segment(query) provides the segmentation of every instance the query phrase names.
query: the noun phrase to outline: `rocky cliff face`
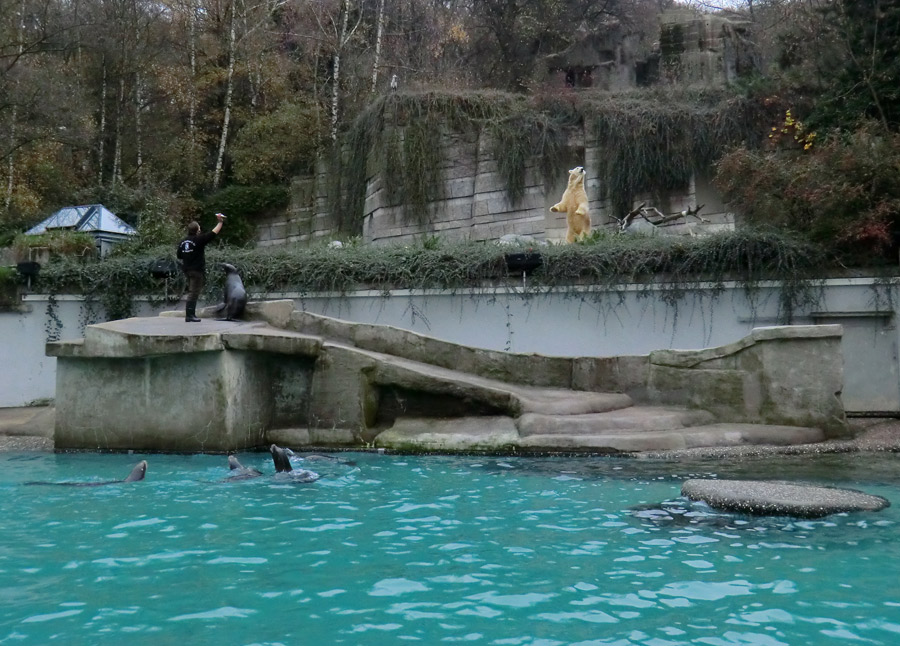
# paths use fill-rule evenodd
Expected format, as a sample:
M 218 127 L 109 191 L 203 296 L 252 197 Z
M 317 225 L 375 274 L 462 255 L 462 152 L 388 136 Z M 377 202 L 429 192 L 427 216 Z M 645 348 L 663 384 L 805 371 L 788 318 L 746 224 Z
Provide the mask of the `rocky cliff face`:
M 758 69 L 759 57 L 750 37 L 750 24 L 736 14 L 705 14 L 689 9 L 671 9 L 658 16 L 658 26 L 652 38 L 616 23 L 600 25 L 592 29 L 580 29 L 575 41 L 567 49 L 546 57 L 546 77 L 542 81 L 552 86 L 578 88 L 589 87 L 612 91 L 659 84 L 721 86 L 732 82 Z

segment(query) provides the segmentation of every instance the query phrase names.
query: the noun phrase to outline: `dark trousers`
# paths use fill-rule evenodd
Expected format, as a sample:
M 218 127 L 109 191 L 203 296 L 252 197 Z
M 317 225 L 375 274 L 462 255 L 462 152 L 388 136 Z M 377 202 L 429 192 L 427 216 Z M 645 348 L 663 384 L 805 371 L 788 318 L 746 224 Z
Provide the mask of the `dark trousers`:
M 200 292 L 201 292 L 205 283 L 205 276 L 203 271 L 184 271 L 187 281 L 187 302 L 196 304 L 199 299 Z

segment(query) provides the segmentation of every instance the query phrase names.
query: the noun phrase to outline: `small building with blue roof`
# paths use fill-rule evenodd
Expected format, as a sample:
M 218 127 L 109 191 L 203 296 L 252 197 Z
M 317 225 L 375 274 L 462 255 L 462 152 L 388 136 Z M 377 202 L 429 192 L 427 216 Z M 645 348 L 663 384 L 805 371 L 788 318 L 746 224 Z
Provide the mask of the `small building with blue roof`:
M 118 217 L 101 204 L 64 207 L 27 231 L 25 235 L 36 235 L 66 230 L 87 233 L 95 239 L 98 253 L 101 257 L 106 255 L 114 245 L 120 243 L 137 234 L 136 230 Z

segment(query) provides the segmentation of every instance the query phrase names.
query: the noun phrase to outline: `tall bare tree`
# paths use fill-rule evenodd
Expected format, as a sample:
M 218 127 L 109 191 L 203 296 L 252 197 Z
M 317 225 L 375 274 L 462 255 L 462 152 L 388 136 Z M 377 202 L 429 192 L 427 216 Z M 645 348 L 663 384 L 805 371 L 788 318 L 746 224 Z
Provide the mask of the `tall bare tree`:
M 15 152 L 17 147 L 18 103 L 13 101 L 11 107 L 11 112 L 9 122 L 8 174 L 4 207 L 8 210 L 11 204 L 14 186 L 15 168 Z M 24 51 L 25 33 L 25 0 L 22 0 L 18 12 L 18 30 L 17 59 L 21 57 Z M 18 89 L 18 77 L 14 82 L 14 89 Z
M 385 20 L 385 0 L 379 0 L 378 12 L 376 22 L 377 27 L 376 29 L 375 50 L 373 66 L 371 91 L 373 94 L 376 92 L 378 79 L 380 68 L 382 44 Z
M 234 89 L 234 77 L 236 54 L 236 19 L 237 9 L 235 0 L 230 0 L 229 5 L 229 25 L 227 47 L 228 54 L 226 89 L 223 118 L 219 141 L 218 150 L 212 184 L 215 189 L 221 185 L 226 146 L 231 118 L 232 102 Z

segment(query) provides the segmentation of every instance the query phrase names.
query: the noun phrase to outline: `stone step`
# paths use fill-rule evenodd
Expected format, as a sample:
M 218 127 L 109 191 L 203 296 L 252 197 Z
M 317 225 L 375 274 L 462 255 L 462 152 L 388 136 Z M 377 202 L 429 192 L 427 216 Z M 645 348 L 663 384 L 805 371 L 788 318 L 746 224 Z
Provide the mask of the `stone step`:
M 705 447 L 723 447 L 745 445 L 790 445 L 822 442 L 826 438 L 820 429 L 801 427 L 754 424 L 724 423 L 660 430 L 611 429 L 590 434 L 545 434 L 521 436 L 515 425 L 515 420 L 507 417 L 469 417 L 449 419 L 403 418 L 375 438 L 375 444 L 380 447 L 408 450 L 457 451 L 475 450 L 482 451 L 521 449 L 539 451 L 575 451 L 618 452 L 661 451 Z
M 568 415 L 551 415 L 539 413 L 526 413 L 519 418 L 516 425 L 521 436 L 546 435 L 589 435 L 601 433 L 607 433 L 665 431 L 687 427 L 712 424 L 715 420 L 713 415 L 707 411 L 677 407 L 653 406 L 633 406 L 607 412 L 599 413 Z
M 539 414 L 547 416 L 564 416 L 598 414 L 625 409 L 634 405 L 629 395 L 621 393 L 611 393 L 517 387 L 509 387 L 509 392 L 519 400 L 523 414 Z
M 589 434 L 555 434 L 533 435 L 521 438 L 519 447 L 534 449 L 544 448 L 562 450 L 570 449 L 607 450 L 628 452 L 637 451 L 661 451 L 707 447 L 728 447 L 746 445 L 770 445 L 783 446 L 823 442 L 825 438 L 824 431 L 815 428 L 741 423 L 719 423 L 700 426 L 652 431 L 613 430 Z
M 867 494 L 856 490 L 774 481 L 693 479 L 683 482 L 681 494 L 692 500 L 701 500 L 716 509 L 744 514 L 790 516 L 804 518 L 818 518 L 837 513 L 863 511 L 879 511 L 890 506 L 890 502 L 883 497 Z

